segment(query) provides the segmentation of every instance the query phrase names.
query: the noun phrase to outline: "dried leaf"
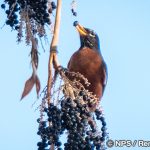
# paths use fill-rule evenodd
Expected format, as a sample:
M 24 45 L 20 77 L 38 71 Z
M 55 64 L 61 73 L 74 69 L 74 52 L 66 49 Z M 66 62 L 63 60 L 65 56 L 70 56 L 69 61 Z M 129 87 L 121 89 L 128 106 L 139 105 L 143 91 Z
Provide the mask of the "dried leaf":
M 36 78 L 36 82 L 35 80 L 36 87 L 37 97 L 39 95 L 40 87 L 41 89 L 40 81 L 37 75 Z
M 26 82 L 24 88 L 21 98 L 21 100 L 27 95 L 29 94 L 33 87 L 35 82 L 33 76 L 33 74 Z

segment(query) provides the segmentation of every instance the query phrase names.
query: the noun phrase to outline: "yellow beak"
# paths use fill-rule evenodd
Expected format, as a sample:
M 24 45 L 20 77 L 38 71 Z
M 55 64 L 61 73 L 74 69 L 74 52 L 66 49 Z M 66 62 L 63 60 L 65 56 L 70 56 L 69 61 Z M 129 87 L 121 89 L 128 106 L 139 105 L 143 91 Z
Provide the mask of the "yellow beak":
M 78 24 L 77 23 L 76 28 L 81 36 L 86 36 L 88 34 L 84 27 Z

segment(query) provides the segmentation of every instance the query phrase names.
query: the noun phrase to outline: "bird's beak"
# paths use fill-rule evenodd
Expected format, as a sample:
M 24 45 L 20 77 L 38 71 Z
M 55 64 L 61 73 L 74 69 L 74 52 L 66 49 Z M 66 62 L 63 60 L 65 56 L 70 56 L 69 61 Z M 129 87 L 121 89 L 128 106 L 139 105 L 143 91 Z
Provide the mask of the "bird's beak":
M 81 36 L 87 36 L 88 33 L 87 32 L 85 28 L 78 23 L 77 23 L 73 26 L 75 26 Z

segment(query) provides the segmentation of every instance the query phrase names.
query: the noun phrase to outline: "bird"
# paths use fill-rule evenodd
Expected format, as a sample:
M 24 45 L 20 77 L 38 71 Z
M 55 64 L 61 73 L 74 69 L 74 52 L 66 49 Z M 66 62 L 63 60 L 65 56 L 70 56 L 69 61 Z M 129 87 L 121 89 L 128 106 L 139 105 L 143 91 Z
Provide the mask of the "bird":
M 90 109 L 91 111 L 95 111 L 99 104 L 102 98 L 107 82 L 108 75 L 107 66 L 105 62 L 101 53 L 100 46 L 99 38 L 95 31 L 85 27 L 81 26 L 78 21 L 75 21 L 74 24 L 79 34 L 80 40 L 80 48 L 75 52 L 74 52 L 69 61 L 67 67 L 69 71 L 74 72 L 78 72 L 84 76 L 86 78 L 87 78 L 90 84 L 89 86 L 83 85 L 85 89 L 92 93 L 92 94 L 96 96 L 97 100 L 95 105 L 94 103 Z

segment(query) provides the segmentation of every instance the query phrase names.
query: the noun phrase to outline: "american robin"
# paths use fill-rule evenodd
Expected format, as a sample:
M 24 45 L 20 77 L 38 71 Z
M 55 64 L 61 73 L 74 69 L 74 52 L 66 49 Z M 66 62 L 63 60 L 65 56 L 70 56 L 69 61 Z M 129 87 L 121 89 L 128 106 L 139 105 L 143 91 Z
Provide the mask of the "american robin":
M 107 81 L 107 67 L 105 62 L 102 56 L 100 49 L 100 45 L 98 36 L 93 30 L 86 28 L 82 26 L 76 21 L 75 20 L 74 25 L 79 33 L 80 37 L 80 41 L 81 45 L 79 49 L 72 55 L 68 64 L 68 70 L 74 72 L 78 72 L 85 76 L 91 84 L 87 88 L 85 84 L 85 89 L 86 89 L 93 93 L 97 98 L 98 100 L 96 104 L 92 106 L 91 110 L 94 111 L 99 103 L 103 95 L 104 91 Z

